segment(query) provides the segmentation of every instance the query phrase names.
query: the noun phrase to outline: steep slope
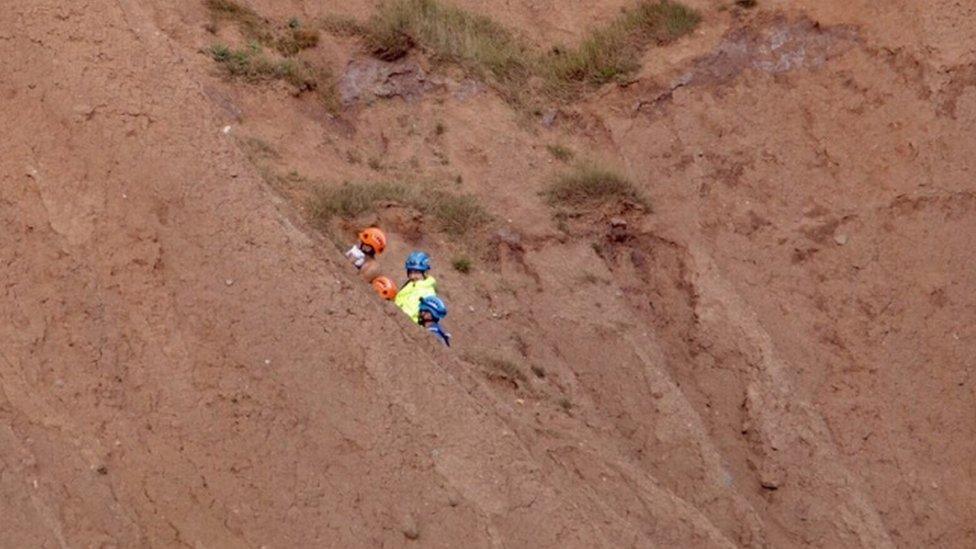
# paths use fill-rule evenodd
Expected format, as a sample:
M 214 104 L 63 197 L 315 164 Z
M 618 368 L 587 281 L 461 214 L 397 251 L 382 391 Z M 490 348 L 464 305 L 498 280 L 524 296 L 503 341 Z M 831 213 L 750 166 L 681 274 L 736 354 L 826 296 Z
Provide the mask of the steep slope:
M 377 306 L 329 257 L 275 209 L 274 199 L 216 125 L 202 89 L 187 74 L 184 62 L 138 2 L 88 4 L 83 10 L 42 3 L 6 11 L 2 27 L 13 32 L 4 38 L 4 127 L 21 128 L 3 144 L 6 297 L 3 306 L 3 437 L 4 545 L 369 545 L 393 543 L 419 535 L 430 544 L 607 544 L 660 542 L 730 544 L 698 511 L 646 480 L 640 494 L 568 490 L 570 469 L 547 465 L 451 374 L 454 362 Z M 600 466 L 603 454 L 580 449 L 578 463 Z M 645 507 L 630 518 L 618 512 L 635 496 Z

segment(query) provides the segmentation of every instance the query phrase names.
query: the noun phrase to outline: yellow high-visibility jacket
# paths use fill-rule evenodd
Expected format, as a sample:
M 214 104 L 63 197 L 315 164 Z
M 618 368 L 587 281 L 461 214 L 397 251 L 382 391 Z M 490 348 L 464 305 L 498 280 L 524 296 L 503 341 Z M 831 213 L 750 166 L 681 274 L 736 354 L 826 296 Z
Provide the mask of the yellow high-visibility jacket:
M 434 277 L 429 276 L 424 279 L 417 281 L 408 281 L 398 292 L 395 299 L 395 304 L 416 323 L 418 321 L 420 300 L 425 297 L 436 295 L 436 281 Z

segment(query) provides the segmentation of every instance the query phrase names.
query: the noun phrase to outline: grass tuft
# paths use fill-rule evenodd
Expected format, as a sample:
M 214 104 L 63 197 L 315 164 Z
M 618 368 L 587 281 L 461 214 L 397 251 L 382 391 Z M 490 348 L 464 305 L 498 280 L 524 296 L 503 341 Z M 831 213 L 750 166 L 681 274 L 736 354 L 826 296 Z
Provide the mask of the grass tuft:
M 429 197 L 430 201 L 421 201 L 419 209 L 433 214 L 443 231 L 454 235 L 463 236 L 472 229 L 484 225 L 490 220 L 490 216 L 473 195 L 457 195 L 438 191 L 431 193 L 424 193 Z
M 271 45 L 274 39 L 274 35 L 270 30 L 270 25 L 268 21 L 249 8 L 241 5 L 231 0 L 206 0 L 205 4 L 214 21 L 230 21 L 236 23 L 246 39 L 253 40 L 265 45 Z
M 471 260 L 467 257 L 461 256 L 453 259 L 452 264 L 453 268 L 457 271 L 463 274 L 468 274 L 471 270 L 472 264 Z
M 423 214 L 431 217 L 439 230 L 449 233 L 462 236 L 490 221 L 491 217 L 473 196 L 452 194 L 444 191 L 423 189 L 401 183 L 380 182 L 376 183 L 351 183 L 335 188 L 322 189 L 315 196 L 310 205 L 310 212 L 314 221 L 323 227 L 334 217 L 353 218 L 363 214 L 375 211 L 382 202 L 391 202 L 415 208 Z
M 259 46 L 254 45 L 241 49 L 232 49 L 222 44 L 216 44 L 210 48 L 209 52 L 212 58 L 223 67 L 230 76 L 239 77 L 248 82 L 256 82 L 266 80 L 283 80 L 293 85 L 298 92 L 311 91 L 317 89 L 318 83 L 314 69 L 305 63 L 289 59 L 272 59 L 265 55 Z
M 365 36 L 367 33 L 367 27 L 353 18 L 335 14 L 329 14 L 317 20 L 317 26 L 326 32 L 336 36 L 344 37 Z
M 413 46 L 420 46 L 436 60 L 458 64 L 478 77 L 507 86 L 516 82 L 523 82 L 528 75 L 529 64 L 523 44 L 507 29 L 489 18 L 431 0 L 386 0 L 368 23 L 365 36 L 367 46 L 378 58 L 394 60 L 404 56 Z
M 340 107 L 333 76 L 328 70 L 314 66 L 304 61 L 286 58 L 272 58 L 264 54 L 262 48 L 256 44 L 240 49 L 233 49 L 223 44 L 215 44 L 207 51 L 212 59 L 219 64 L 228 76 L 252 83 L 279 80 L 289 83 L 294 89 L 296 94 L 315 91 L 329 112 L 336 112 Z
M 413 194 L 412 190 L 403 183 L 349 183 L 337 188 L 324 189 L 319 192 L 312 201 L 311 210 L 313 218 L 318 222 L 324 224 L 336 216 L 347 218 L 353 218 L 368 212 L 374 212 L 378 203 L 387 201 L 405 203 L 410 202 Z
M 636 71 L 640 67 L 639 57 L 645 48 L 654 43 L 661 44 L 670 42 L 693 30 L 702 19 L 695 10 L 669 0 L 654 1 L 642 0 L 636 7 L 625 11 L 616 19 L 605 27 L 595 30 L 573 50 L 555 48 L 542 62 L 543 75 L 546 81 L 545 90 L 556 98 L 571 99 L 585 89 L 596 87 Z
M 647 206 L 647 202 L 631 182 L 615 172 L 592 164 L 580 164 L 572 170 L 561 175 L 551 184 L 544 194 L 551 205 L 575 205 L 621 201 L 630 201 Z
M 639 56 L 651 44 L 665 44 L 695 29 L 701 18 L 697 11 L 671 0 L 640 0 L 634 8 L 625 11 L 608 25 L 594 30 L 574 49 L 554 48 L 547 55 L 536 55 L 528 50 L 525 43 L 507 29 L 491 19 L 433 0 L 384 0 L 376 14 L 364 25 L 336 18 L 325 24 L 335 32 L 362 35 L 367 47 L 377 57 L 390 61 L 403 57 L 414 47 L 420 47 L 435 60 L 459 65 L 469 73 L 494 85 L 507 101 L 522 105 L 526 104 L 530 78 L 541 77 L 542 91 L 554 99 L 570 100 L 587 90 L 635 72 L 639 67 Z
M 551 144 L 546 146 L 549 153 L 555 158 L 563 162 L 568 162 L 574 157 L 574 153 L 571 149 L 559 144 Z
M 292 56 L 304 50 L 316 47 L 319 43 L 320 38 L 318 32 L 313 30 L 298 28 L 290 28 L 289 32 L 284 35 L 279 37 L 275 42 L 275 48 L 283 55 L 288 56 Z

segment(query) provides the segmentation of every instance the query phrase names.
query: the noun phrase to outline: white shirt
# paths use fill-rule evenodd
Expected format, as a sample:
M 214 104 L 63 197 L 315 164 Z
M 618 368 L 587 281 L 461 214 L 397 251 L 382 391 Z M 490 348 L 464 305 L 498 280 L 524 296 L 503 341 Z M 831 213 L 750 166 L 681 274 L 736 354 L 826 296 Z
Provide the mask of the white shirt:
M 354 245 L 351 249 L 346 252 L 345 255 L 354 265 L 357 269 L 361 269 L 365 263 L 366 259 L 366 254 L 360 249 L 359 245 Z

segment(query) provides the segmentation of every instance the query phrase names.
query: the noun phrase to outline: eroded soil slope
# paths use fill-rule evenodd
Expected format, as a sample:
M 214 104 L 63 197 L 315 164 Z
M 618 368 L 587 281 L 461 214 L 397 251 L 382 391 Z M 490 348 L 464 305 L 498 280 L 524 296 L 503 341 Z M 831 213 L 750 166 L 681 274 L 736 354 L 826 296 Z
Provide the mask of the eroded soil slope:
M 975 253 L 970 241 L 976 230 L 976 94 L 974 8 L 951 2 L 763 2 L 753 11 L 699 0 L 703 25 L 675 44 L 649 50 L 636 77 L 536 113 L 519 112 L 483 83 L 415 52 L 391 64 L 370 58 L 355 37 L 326 34 L 304 56 L 331 68 L 339 102 L 331 108 L 280 83 L 249 84 L 224 78 L 206 51 L 217 41 L 240 41 L 232 25 L 211 26 L 202 2 L 87 2 L 76 6 L 43 0 L 0 9 L 0 203 L 4 297 L 0 305 L 0 524 L 3 546 L 553 546 L 683 546 L 966 547 L 976 545 Z M 395 240 L 383 266 L 397 274 L 404 253 L 418 246 L 433 251 L 456 345 L 449 351 L 437 347 L 350 274 L 335 245 L 308 220 L 307 199 L 318 187 L 401 179 L 433 182 L 478 198 L 493 220 L 462 240 L 438 230 L 422 213 L 396 202 L 338 225 L 380 221 Z M 625 173 L 648 198 L 652 208 L 596 209 L 558 217 L 540 194 L 556 174 L 571 168 L 550 152 L 554 143 Z M 624 3 L 460 3 L 524 34 L 533 48 L 578 41 L 588 27 L 611 19 Z M 268 19 L 308 21 L 339 14 L 363 21 L 376 7 L 368 2 L 249 2 Z M 450 271 L 450 260 L 464 254 L 474 261 L 468 274 Z

